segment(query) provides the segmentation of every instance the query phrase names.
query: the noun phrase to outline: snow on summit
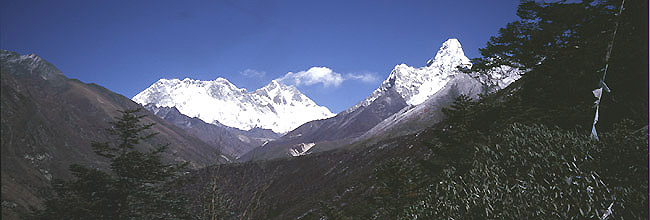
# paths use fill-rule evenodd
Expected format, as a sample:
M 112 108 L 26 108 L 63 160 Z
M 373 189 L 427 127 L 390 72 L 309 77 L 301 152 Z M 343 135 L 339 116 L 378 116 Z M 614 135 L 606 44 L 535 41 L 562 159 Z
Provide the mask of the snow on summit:
M 159 107 L 176 107 L 181 113 L 191 117 L 196 117 L 208 123 L 215 124 L 219 123 L 244 130 L 249 130 L 256 127 L 270 129 L 277 133 L 285 133 L 309 121 L 327 118 L 334 116 L 329 109 L 323 106 L 319 106 L 293 86 L 289 86 L 274 80 L 267 85 L 250 93 L 246 89 L 237 87 L 224 78 L 218 78 L 212 81 L 203 81 L 186 78 L 182 80 L 176 79 L 161 79 L 131 99 L 141 105 L 154 104 Z
M 417 68 L 402 64 L 396 65 L 390 74 L 376 90 L 362 102 L 345 111 L 350 112 L 362 106 L 368 105 L 383 94 L 390 89 L 394 90 L 410 105 L 417 105 L 423 102 L 430 96 L 434 94 L 439 90 L 456 75 L 460 72 L 457 68 L 458 66 L 471 67 L 471 61 L 465 56 L 460 43 L 457 39 L 451 38 L 444 42 L 434 57 L 427 62 L 426 66 Z

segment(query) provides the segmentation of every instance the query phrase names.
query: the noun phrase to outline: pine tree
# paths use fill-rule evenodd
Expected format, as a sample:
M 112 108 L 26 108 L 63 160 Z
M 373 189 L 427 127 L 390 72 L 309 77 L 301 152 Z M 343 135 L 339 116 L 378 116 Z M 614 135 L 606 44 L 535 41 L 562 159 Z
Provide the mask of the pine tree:
M 483 57 L 472 60 L 472 71 L 484 72 L 495 66 L 505 65 L 518 67 L 528 71 L 521 87 L 521 104 L 530 107 L 528 118 L 535 119 L 535 123 L 543 122 L 548 125 L 572 129 L 576 126 L 583 127 L 591 127 L 594 112 L 592 108 L 594 100 L 592 90 L 600 87 L 606 63 L 608 67 L 606 83 L 612 92 L 605 94 L 601 104 L 599 125 L 605 130 L 610 130 L 612 125 L 625 118 L 648 123 L 648 96 L 641 95 L 648 90 L 647 47 L 648 27 L 645 18 L 648 1 L 626 1 L 622 13 L 618 14 L 622 0 L 584 0 L 582 1 L 557 1 L 553 2 L 523 1 L 516 12 L 520 19 L 501 28 L 498 35 L 490 38 L 485 48 L 479 49 Z M 613 49 L 609 60 L 605 59 L 610 45 Z
M 105 130 L 115 138 L 110 142 L 93 142 L 92 146 L 96 154 L 110 160 L 110 172 L 85 167 L 81 165 L 72 165 L 70 169 L 74 178 L 69 181 L 55 180 L 54 187 L 57 196 L 45 202 L 46 209 L 35 213 L 36 219 L 170 219 L 187 218 L 184 200 L 182 196 L 169 192 L 166 187 L 179 172 L 186 167 L 187 163 L 177 163 L 167 164 L 162 161 L 161 155 L 167 148 L 169 144 L 156 147 L 146 152 L 142 152 L 134 148 L 141 142 L 153 138 L 158 133 L 146 133 L 154 124 L 145 124 L 140 121 L 146 115 L 139 115 L 140 109 L 122 110 L 120 116 L 110 123 L 111 127 Z

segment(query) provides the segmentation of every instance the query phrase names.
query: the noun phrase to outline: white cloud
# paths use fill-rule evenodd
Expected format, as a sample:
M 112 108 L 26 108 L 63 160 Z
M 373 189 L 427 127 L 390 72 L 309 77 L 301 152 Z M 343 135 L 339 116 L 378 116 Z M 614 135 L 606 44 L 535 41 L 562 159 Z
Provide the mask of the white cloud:
M 297 86 L 306 85 L 308 86 L 320 83 L 325 87 L 333 86 L 338 87 L 344 80 L 341 74 L 337 73 L 326 67 L 313 67 L 305 71 L 301 71 L 296 73 L 290 72 L 278 80 L 288 84 L 292 84 Z
M 295 72 L 290 72 L 285 75 L 277 80 L 284 83 L 299 86 L 303 86 L 301 85 L 310 86 L 316 84 L 321 84 L 325 87 L 339 87 L 344 81 L 351 80 L 359 81 L 363 83 L 374 83 L 380 80 L 376 73 L 368 72 L 352 73 L 348 73 L 344 75 L 338 73 L 327 67 L 312 67 L 307 70 L 294 73 Z
M 266 74 L 266 72 L 265 71 L 261 71 L 253 69 L 246 69 L 239 73 L 242 75 L 249 78 L 263 78 Z
M 364 73 L 350 73 L 346 74 L 346 79 L 349 79 L 358 80 L 364 83 L 373 83 L 378 81 L 380 79 L 373 73 L 366 72 Z

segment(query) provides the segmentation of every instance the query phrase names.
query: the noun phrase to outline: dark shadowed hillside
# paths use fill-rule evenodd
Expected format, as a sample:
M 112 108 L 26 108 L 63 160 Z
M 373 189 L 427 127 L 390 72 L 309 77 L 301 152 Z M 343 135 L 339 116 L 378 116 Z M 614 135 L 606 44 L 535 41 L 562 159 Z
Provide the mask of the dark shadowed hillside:
M 25 213 L 30 206 L 39 207 L 42 200 L 49 192 L 49 185 L 53 178 L 69 178 L 68 166 L 77 163 L 93 167 L 105 168 L 108 162 L 98 156 L 91 150 L 90 141 L 106 141 L 108 136 L 105 130 L 114 116 L 119 114 L 118 110 L 141 107 L 127 98 L 94 84 L 86 84 L 74 79 L 68 79 L 53 65 L 35 55 L 19 55 L 13 52 L 2 50 L 0 56 L 2 92 L 2 113 L 1 117 L 2 139 L 2 190 L 3 218 L 14 219 L 18 213 Z M 152 115 L 143 119 L 148 123 L 156 123 L 152 130 L 160 133 L 152 142 L 143 144 L 143 150 L 150 146 L 171 143 L 170 148 L 164 158 L 171 161 L 189 161 L 192 167 L 197 168 L 223 161 L 218 150 L 160 118 Z
M 157 107 L 153 104 L 147 104 L 144 107 L 155 115 L 168 121 L 202 140 L 206 143 L 218 149 L 224 154 L 236 159 L 248 152 L 252 149 L 269 141 L 277 139 L 280 135 L 268 129 L 256 128 L 246 131 L 226 126 L 222 124 L 208 124 L 198 118 L 192 118 L 182 114 L 174 107 Z

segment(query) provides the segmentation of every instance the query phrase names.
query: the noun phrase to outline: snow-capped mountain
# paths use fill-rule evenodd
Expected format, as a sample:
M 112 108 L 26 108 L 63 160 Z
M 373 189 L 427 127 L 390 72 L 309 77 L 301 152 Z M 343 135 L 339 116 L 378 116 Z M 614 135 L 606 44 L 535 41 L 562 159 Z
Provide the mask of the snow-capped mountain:
M 328 118 L 334 115 L 327 107 L 319 106 L 293 86 L 285 85 L 274 80 L 267 85 L 250 93 L 245 88 L 238 88 L 223 77 L 212 81 L 195 80 L 187 78 L 183 80 L 175 79 L 161 79 L 131 99 L 142 105 L 153 104 L 159 107 L 176 107 L 181 113 L 190 117 L 196 117 L 208 123 L 216 124 L 220 123 L 227 126 L 244 130 L 248 130 L 258 127 L 272 130 L 277 133 L 285 133 L 299 126 L 304 123 L 312 120 Z
M 351 112 L 362 106 L 367 106 L 379 97 L 386 94 L 388 90 L 393 90 L 399 94 L 409 105 L 417 105 L 423 102 L 430 96 L 434 94 L 439 90 L 456 75 L 461 72 L 456 68 L 459 66 L 470 68 L 472 64 L 469 59 L 465 56 L 460 43 L 457 39 L 452 38 L 444 42 L 434 57 L 427 61 L 427 66 L 417 68 L 402 64 L 396 65 L 385 81 L 367 98 L 345 112 Z
M 477 79 L 465 73 L 460 73 L 442 87 L 439 91 L 432 95 L 424 102 L 415 106 L 408 106 L 379 123 L 359 138 L 360 140 L 378 136 L 386 137 L 404 135 L 420 130 L 437 123 L 441 121 L 445 118 L 442 108 L 451 105 L 459 95 L 466 95 L 473 99 L 477 99 L 480 94 L 485 94 L 487 86 Z
M 476 99 L 482 94 L 499 91 L 520 78 L 525 72 L 516 67 L 500 66 L 481 72 L 465 73 L 457 69 L 458 65 L 464 69 L 470 69 L 472 65 L 465 56 L 459 43 L 456 39 L 448 39 L 442 46 L 434 58 L 427 62 L 427 66 L 416 69 L 402 64 L 397 66 L 386 81 L 368 99 L 384 95 L 385 88 L 391 88 L 397 91 L 410 105 L 379 123 L 363 135 L 360 139 L 368 138 L 379 135 L 384 137 L 392 135 L 402 135 L 410 133 L 442 121 L 445 117 L 441 108 L 451 105 L 458 96 L 463 95 Z M 397 78 L 394 82 L 390 81 L 391 77 Z M 366 101 L 357 104 L 362 106 Z
M 500 67 L 481 74 L 477 73 L 467 74 L 460 71 L 458 67 L 465 69 L 472 67 L 470 60 L 465 56 L 460 41 L 452 38 L 444 42 L 433 58 L 429 59 L 425 66 L 416 68 L 403 64 L 397 65 L 377 89 L 363 101 L 331 118 L 309 122 L 293 130 L 286 135 L 261 147 L 257 148 L 242 156 L 241 160 L 254 160 L 303 155 L 315 151 L 323 151 L 358 140 L 384 134 L 398 129 L 402 132 L 410 132 L 440 121 L 445 118 L 440 109 L 452 103 L 456 97 L 462 94 L 474 97 L 487 92 L 502 89 L 519 78 L 521 73 L 518 69 L 507 67 Z M 405 126 L 410 129 L 401 129 Z
M 316 146 L 311 146 L 309 150 L 317 150 L 319 143 L 331 141 L 351 141 L 367 132 L 378 124 L 406 107 L 418 105 L 440 90 L 459 74 L 464 74 L 457 67 L 471 67 L 470 60 L 465 56 L 459 41 L 455 39 L 447 39 L 442 45 L 433 58 L 429 59 L 426 66 L 417 68 L 411 67 L 404 64 L 397 65 L 382 84 L 368 97 L 354 106 L 329 119 L 309 122 L 299 127 L 277 140 L 254 150 L 243 156 L 243 160 L 252 159 L 267 159 L 297 154 L 290 149 L 305 143 L 316 143 Z

